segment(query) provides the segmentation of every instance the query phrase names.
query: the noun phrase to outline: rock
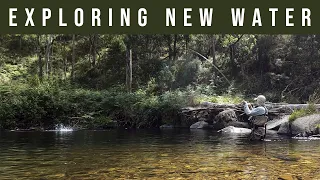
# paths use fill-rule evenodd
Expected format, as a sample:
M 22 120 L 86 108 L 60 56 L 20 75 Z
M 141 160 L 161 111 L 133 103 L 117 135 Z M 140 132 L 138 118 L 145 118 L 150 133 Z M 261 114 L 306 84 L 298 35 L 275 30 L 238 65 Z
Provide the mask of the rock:
M 161 125 L 160 128 L 161 129 L 173 129 L 175 127 L 173 125 L 163 124 L 165 125 Z
M 231 134 L 249 134 L 251 133 L 251 129 L 245 128 L 238 128 L 233 126 L 229 126 L 227 127 L 222 129 L 217 132 L 219 132 Z
M 281 125 L 282 124 L 289 121 L 289 115 L 288 115 L 275 119 L 272 120 L 267 122 L 267 129 L 270 130 L 279 130 L 279 129 Z
M 308 116 L 299 118 L 292 122 L 291 127 L 293 136 L 294 135 L 296 135 L 300 133 L 305 133 L 308 135 L 310 135 L 317 134 L 318 128 L 317 128 L 320 124 L 320 114 L 315 114 Z
M 214 106 L 214 103 L 210 102 L 202 102 L 200 105 L 204 107 L 209 107 Z
M 229 123 L 233 121 L 237 121 L 237 116 L 234 110 L 230 109 L 226 109 L 228 110 L 225 110 L 219 113 L 214 119 L 213 124 L 215 128 L 220 129 L 224 128 L 228 126 L 228 122 Z
M 198 122 L 197 122 L 191 125 L 190 128 L 191 129 L 202 129 L 210 127 L 208 126 L 210 125 L 206 122 L 204 121 L 200 121 Z
M 278 129 L 278 134 L 289 135 L 290 134 L 289 123 L 290 122 L 285 122 L 281 124 L 279 130 Z
M 209 112 L 207 111 L 199 111 L 199 112 L 196 117 L 199 121 L 208 121 L 209 117 Z
M 291 128 L 290 130 L 290 126 L 289 122 L 285 123 L 283 123 L 280 127 L 278 131 L 278 134 L 294 135 L 294 136 L 298 135 L 304 137 L 310 136 L 311 135 L 318 134 L 319 132 L 320 118 L 320 114 L 315 114 L 311 115 L 299 118 L 295 120 L 291 123 Z
M 298 178 L 292 175 L 282 175 L 277 179 L 282 180 L 298 180 Z
M 250 125 L 246 122 L 233 121 L 229 121 L 231 122 L 227 123 L 227 126 L 232 126 L 242 128 L 250 128 Z
M 313 140 L 320 140 L 320 138 L 318 137 L 311 136 L 307 137 L 293 137 L 293 139 L 300 140 L 304 140 L 308 141 Z
M 291 135 L 299 135 L 304 137 L 312 135 L 319 133 L 320 118 L 320 114 L 315 114 L 311 115 L 299 118 L 295 120 L 291 123 Z M 285 134 L 290 135 L 290 131 L 289 122 L 288 122 L 281 124 L 281 125 L 278 131 L 278 134 Z

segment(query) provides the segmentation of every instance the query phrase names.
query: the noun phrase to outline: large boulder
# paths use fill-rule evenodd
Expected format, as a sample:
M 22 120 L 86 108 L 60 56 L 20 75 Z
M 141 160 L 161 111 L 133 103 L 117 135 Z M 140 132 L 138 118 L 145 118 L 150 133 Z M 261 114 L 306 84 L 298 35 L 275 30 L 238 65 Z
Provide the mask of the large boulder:
M 215 117 L 213 121 L 213 125 L 215 129 L 221 129 L 226 127 L 232 122 L 236 122 L 237 120 L 237 116 L 234 110 L 230 109 L 227 109 L 221 112 Z
M 278 128 L 278 132 L 276 133 L 286 135 L 290 135 L 290 133 L 289 122 L 285 122 L 281 124 L 279 130 Z
M 278 134 L 288 134 L 288 136 L 291 132 L 291 135 L 305 134 L 308 135 L 318 134 L 319 133 L 320 119 L 320 114 L 315 114 L 311 115 L 299 118 L 291 122 L 291 129 L 289 122 L 283 123 L 280 127 L 278 131 Z
M 209 124 L 207 122 L 203 121 L 198 121 L 200 122 L 197 122 L 191 125 L 190 128 L 191 129 L 202 129 L 209 128 Z

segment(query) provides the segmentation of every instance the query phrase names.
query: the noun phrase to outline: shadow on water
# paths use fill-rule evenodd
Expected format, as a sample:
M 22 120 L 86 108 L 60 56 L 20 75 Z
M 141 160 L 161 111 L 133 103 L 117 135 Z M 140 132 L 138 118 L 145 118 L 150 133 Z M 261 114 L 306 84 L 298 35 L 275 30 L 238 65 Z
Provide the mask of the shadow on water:
M 235 135 L 222 134 L 208 130 L 168 129 L 164 130 L 156 129 L 149 130 L 124 130 L 53 132 L 0 132 L 0 173 L 1 179 L 90 179 L 137 179 L 152 178 L 167 179 L 171 178 L 194 179 L 276 179 L 282 175 L 288 175 L 305 179 L 315 179 L 320 178 L 319 170 L 320 164 L 320 141 L 298 141 L 279 136 L 273 132 L 268 132 L 267 141 L 249 142 L 247 136 L 239 134 Z

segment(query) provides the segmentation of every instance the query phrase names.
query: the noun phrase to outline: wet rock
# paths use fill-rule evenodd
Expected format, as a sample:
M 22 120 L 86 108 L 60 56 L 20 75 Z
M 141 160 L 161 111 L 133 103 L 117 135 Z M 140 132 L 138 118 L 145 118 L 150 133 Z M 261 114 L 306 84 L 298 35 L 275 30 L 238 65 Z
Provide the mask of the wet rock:
M 294 136 L 299 134 L 304 136 L 308 136 L 316 134 L 318 134 L 320 122 L 320 114 L 314 114 L 312 115 L 311 115 L 299 118 L 295 120 L 291 123 L 291 129 L 289 122 L 288 122 L 281 124 L 281 125 L 278 131 L 278 134 L 285 134 L 290 135 L 291 132 Z
M 204 129 L 209 127 L 209 124 L 207 122 L 203 121 L 198 121 L 200 122 L 197 122 L 191 125 L 190 128 L 191 129 Z
M 250 125 L 246 122 L 232 121 L 231 121 L 226 125 L 228 126 L 232 126 L 242 128 L 250 128 Z
M 278 129 L 278 134 L 289 135 L 290 135 L 289 122 L 285 122 L 281 124 L 279 130 Z
M 289 115 L 284 115 L 286 116 L 283 116 L 279 118 L 274 119 L 270 121 L 268 121 L 267 125 L 267 129 L 270 130 L 279 130 L 279 129 L 281 125 L 282 124 L 289 121 Z
M 165 125 L 161 125 L 160 128 L 161 129 L 173 129 L 175 127 L 173 125 L 163 124 Z
M 251 133 L 251 129 L 245 128 L 238 128 L 233 126 L 229 126 L 227 127 L 222 129 L 217 132 L 220 132 L 230 134 L 249 134 Z
M 227 127 L 229 123 L 235 121 L 233 122 L 237 121 L 237 116 L 234 110 L 230 109 L 226 109 L 228 110 L 225 110 L 219 113 L 214 119 L 213 124 L 215 128 L 220 129 Z

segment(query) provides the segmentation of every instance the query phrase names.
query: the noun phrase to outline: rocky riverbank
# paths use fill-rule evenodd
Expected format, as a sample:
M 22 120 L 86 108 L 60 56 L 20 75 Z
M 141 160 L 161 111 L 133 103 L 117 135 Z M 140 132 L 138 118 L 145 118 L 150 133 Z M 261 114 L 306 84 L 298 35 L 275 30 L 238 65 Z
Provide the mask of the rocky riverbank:
M 161 128 L 170 128 L 181 127 L 193 129 L 211 129 L 219 131 L 234 133 L 246 133 L 250 132 L 250 127 L 247 122 L 248 116 L 244 112 L 241 105 L 227 104 L 216 104 L 207 102 L 195 107 L 187 107 L 180 110 L 181 119 L 170 125 L 162 125 Z M 319 134 L 320 122 L 320 114 L 315 113 L 304 117 L 298 118 L 293 121 L 289 121 L 289 117 L 294 111 L 308 107 L 308 104 L 270 104 L 272 103 L 266 105 L 269 111 L 269 121 L 267 124 L 267 129 L 277 131 L 278 134 L 287 135 L 294 137 L 307 137 Z M 320 105 L 314 105 L 319 113 Z

